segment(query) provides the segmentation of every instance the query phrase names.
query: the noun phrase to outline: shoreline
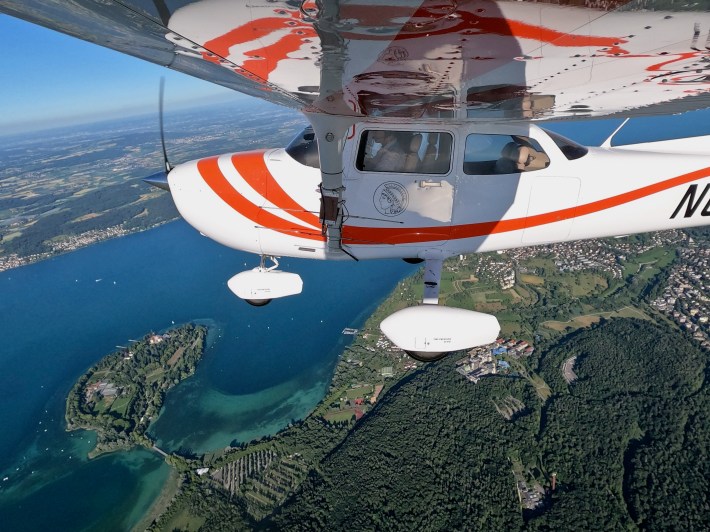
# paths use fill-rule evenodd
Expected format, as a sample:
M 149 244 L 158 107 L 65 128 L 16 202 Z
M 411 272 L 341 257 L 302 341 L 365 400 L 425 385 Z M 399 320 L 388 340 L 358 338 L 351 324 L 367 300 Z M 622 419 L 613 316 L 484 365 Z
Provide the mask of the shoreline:
M 102 238 L 98 238 L 74 247 L 49 251 L 43 253 L 20 257 L 16 254 L 4 255 L 0 256 L 0 273 L 2 273 L 26 266 L 34 264 L 89 247 L 96 244 L 148 231 L 178 220 L 182 219 L 180 216 L 173 219 L 156 223 L 149 227 L 132 230 L 116 229 L 118 226 L 109 227 L 99 230 L 94 230 L 102 233 L 114 229 L 119 232 L 116 234 L 109 234 Z M 77 235 L 71 235 L 69 239 L 91 238 L 87 236 L 90 232 Z
M 377 318 L 378 313 L 395 292 L 397 286 L 415 273 L 416 269 L 403 275 L 389 291 L 382 294 L 380 298 L 371 302 L 355 319 L 352 325 L 358 329 L 358 335 L 345 335 L 346 341 L 339 348 L 320 399 L 302 419 L 296 420 L 296 425 L 302 425 L 311 422 L 321 423 L 318 417 L 322 415 L 325 406 L 347 388 L 342 382 L 344 372 L 350 365 L 345 356 L 351 349 L 353 344 L 359 340 L 362 334 L 368 327 L 372 327 L 372 320 Z M 132 528 L 132 532 L 143 530 L 161 517 L 169 508 L 174 499 L 180 492 L 183 473 L 172 464 L 166 460 L 171 468 L 170 476 L 166 480 L 158 496 L 136 525 Z M 293 428 L 290 423 L 271 434 L 263 436 L 259 439 L 270 443 L 289 433 Z M 233 450 L 239 452 L 237 448 L 228 447 L 227 449 L 217 449 L 207 452 L 202 456 L 207 456 L 222 452 Z M 384 383 L 383 388 L 388 388 L 394 383 Z M 250 443 L 251 448 L 255 445 Z M 214 468 L 210 467 L 211 473 Z
M 182 484 L 181 476 L 176 468 L 168 464 L 170 471 L 168 477 L 164 482 L 159 494 L 146 511 L 140 518 L 131 528 L 131 532 L 141 532 L 147 529 L 168 509 L 174 498 L 177 494 Z

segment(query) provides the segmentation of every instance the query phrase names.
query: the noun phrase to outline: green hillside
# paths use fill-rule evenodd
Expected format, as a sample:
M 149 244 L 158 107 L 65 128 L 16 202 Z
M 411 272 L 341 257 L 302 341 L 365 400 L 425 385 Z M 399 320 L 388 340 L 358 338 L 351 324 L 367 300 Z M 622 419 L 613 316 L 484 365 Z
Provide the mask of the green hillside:
M 698 530 L 710 527 L 710 506 L 706 481 L 710 474 L 707 452 L 710 447 L 710 403 L 707 391 L 707 355 L 690 340 L 667 327 L 640 320 L 614 319 L 570 335 L 542 354 L 538 370 L 554 392 L 544 404 L 527 380 L 510 378 L 487 379 L 474 386 L 454 372 L 453 359 L 428 366 L 399 382 L 377 405 L 375 414 L 358 423 L 342 444 L 332 452 L 265 525 L 283 530 L 426 530 L 675 529 Z M 576 381 L 568 385 L 562 377 L 561 364 L 576 354 Z M 501 403 L 525 405 L 509 421 L 500 413 Z M 540 501 L 535 508 L 523 509 L 527 492 L 540 492 Z M 556 490 L 551 492 L 552 473 L 556 473 Z

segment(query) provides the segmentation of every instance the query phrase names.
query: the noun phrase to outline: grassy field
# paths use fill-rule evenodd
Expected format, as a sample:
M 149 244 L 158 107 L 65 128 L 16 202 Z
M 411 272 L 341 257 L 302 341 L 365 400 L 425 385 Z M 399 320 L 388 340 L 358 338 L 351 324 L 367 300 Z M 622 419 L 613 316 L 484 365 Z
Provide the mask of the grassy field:
M 346 391 L 346 397 L 351 400 L 368 395 L 372 394 L 374 390 L 373 386 L 369 385 L 356 388 L 351 388 Z
M 171 357 L 168 361 L 168 365 L 170 366 L 174 366 L 180 358 L 185 351 L 185 346 L 180 346 L 176 351 Z
M 202 526 L 206 520 L 206 518 L 198 517 L 191 515 L 188 509 L 185 509 L 174 516 L 167 524 L 163 530 L 178 530 L 187 532 L 198 531 Z
M 599 290 L 606 290 L 608 286 L 606 279 L 599 274 L 587 272 L 581 272 L 576 277 L 575 282 L 569 285 L 572 296 L 577 297 L 582 297 Z
M 158 381 L 162 377 L 165 372 L 165 371 L 161 366 L 150 373 L 146 375 L 146 383 L 151 384 L 154 382 Z
M 348 410 L 336 411 L 327 413 L 324 417 L 327 421 L 332 422 L 345 422 L 350 421 L 355 414 L 354 410 L 350 409 L 346 409 Z
M 665 267 L 672 262 L 676 254 L 666 248 L 653 248 L 633 258 L 625 263 L 623 273 L 625 278 L 632 275 L 640 275 L 642 279 L 647 280 L 658 272 L 657 271 Z
M 601 318 L 636 318 L 653 321 L 652 318 L 640 310 L 632 307 L 627 306 L 617 311 L 592 313 L 576 317 L 566 321 L 547 321 L 542 323 L 542 326 L 559 332 L 563 332 L 569 328 L 573 330 L 576 329 L 590 326 L 599 322 Z
M 519 277 L 521 281 L 527 284 L 542 286 L 545 284 L 545 280 L 541 277 L 536 275 L 525 274 L 521 274 Z
M 123 416 L 126 416 L 126 411 L 129 404 L 134 394 L 128 394 L 130 395 L 118 397 L 111 406 L 111 410 L 116 412 Z

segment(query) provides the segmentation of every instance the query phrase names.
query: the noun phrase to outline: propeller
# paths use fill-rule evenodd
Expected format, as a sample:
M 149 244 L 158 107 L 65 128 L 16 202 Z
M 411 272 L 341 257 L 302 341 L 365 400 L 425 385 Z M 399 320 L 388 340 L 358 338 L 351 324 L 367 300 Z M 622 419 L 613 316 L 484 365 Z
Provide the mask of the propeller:
M 162 76 L 160 80 L 159 99 L 159 119 L 160 135 L 164 164 L 165 170 L 151 175 L 143 179 L 144 182 L 161 189 L 169 191 L 170 190 L 167 178 L 170 171 L 174 168 L 168 160 L 164 132 L 164 123 L 163 119 L 164 109 L 164 94 L 165 80 Z

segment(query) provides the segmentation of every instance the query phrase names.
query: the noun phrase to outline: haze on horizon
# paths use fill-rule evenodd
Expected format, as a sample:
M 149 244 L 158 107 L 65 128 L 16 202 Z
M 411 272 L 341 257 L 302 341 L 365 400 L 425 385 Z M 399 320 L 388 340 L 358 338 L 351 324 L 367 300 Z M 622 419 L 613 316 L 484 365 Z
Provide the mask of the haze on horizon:
M 5 15 L 0 15 L 0 44 L 5 52 L 0 57 L 0 69 L 4 74 L 4 83 L 0 85 L 0 99 L 3 111 L 0 115 L 0 137 L 60 127 L 157 112 L 159 79 L 164 76 L 166 80 L 165 109 L 197 107 L 208 103 L 231 102 L 249 97 L 217 85 L 182 74 L 160 66 Z

